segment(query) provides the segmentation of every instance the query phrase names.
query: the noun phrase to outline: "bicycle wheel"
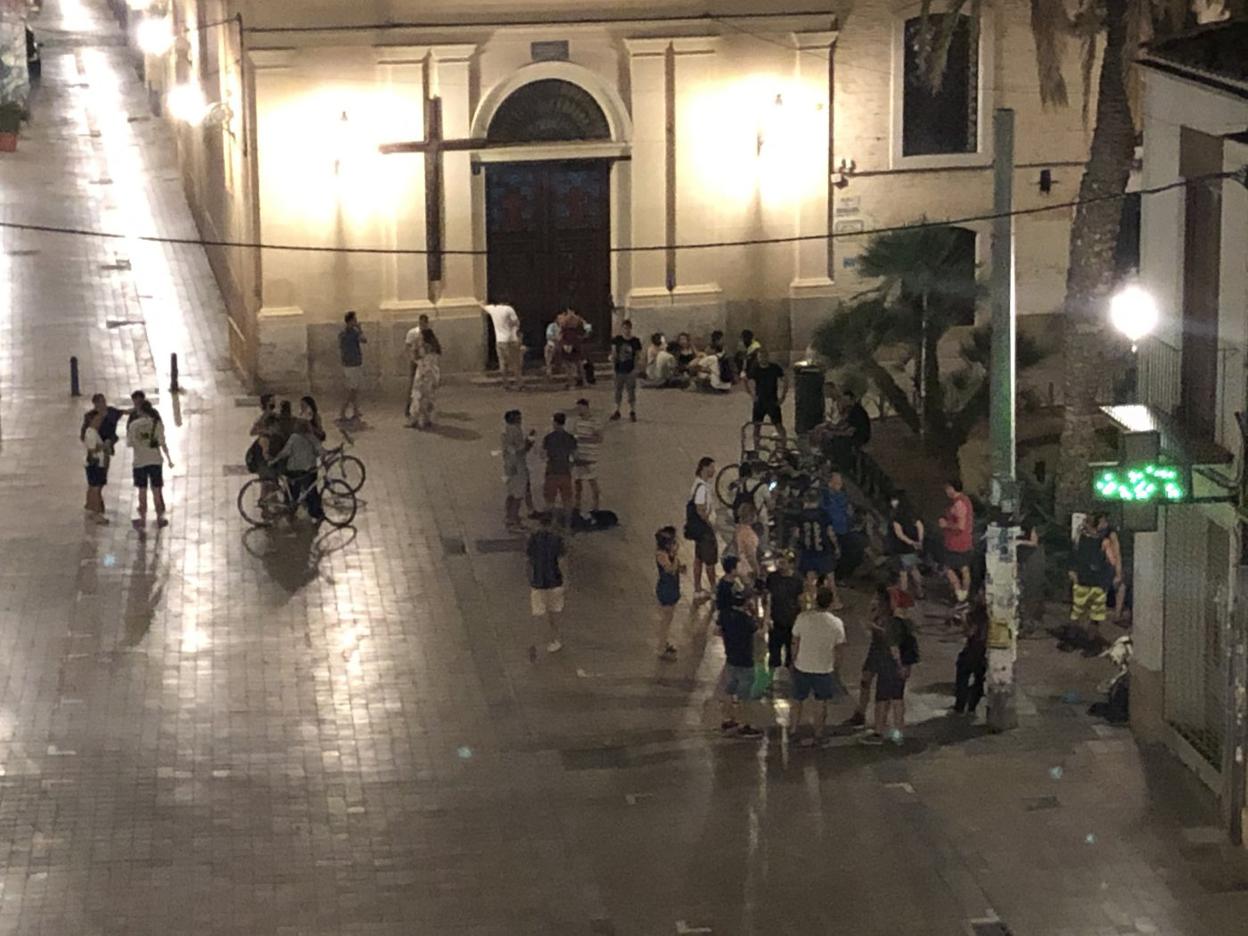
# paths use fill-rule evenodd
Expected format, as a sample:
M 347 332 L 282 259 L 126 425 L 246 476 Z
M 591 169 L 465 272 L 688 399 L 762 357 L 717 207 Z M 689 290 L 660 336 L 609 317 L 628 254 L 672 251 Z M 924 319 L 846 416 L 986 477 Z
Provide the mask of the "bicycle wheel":
M 240 513 L 244 520 L 253 526 L 262 527 L 270 525 L 275 514 L 274 508 L 275 504 L 274 499 L 281 496 L 276 492 L 265 492 L 264 483 L 260 478 L 253 478 L 245 484 L 239 492 L 237 502 Z
M 325 473 L 330 480 L 338 480 L 345 484 L 353 493 L 357 493 L 362 487 L 365 482 L 366 474 L 364 463 L 355 456 L 343 455 L 326 468 Z
M 354 492 L 342 480 L 330 479 L 323 482 L 320 492 L 322 509 L 326 521 L 333 526 L 340 528 L 347 526 L 353 521 L 357 511 L 357 502 Z
M 714 486 L 716 495 L 720 501 L 725 507 L 732 508 L 736 497 L 739 483 L 740 465 L 733 463 L 721 468 L 716 477 Z

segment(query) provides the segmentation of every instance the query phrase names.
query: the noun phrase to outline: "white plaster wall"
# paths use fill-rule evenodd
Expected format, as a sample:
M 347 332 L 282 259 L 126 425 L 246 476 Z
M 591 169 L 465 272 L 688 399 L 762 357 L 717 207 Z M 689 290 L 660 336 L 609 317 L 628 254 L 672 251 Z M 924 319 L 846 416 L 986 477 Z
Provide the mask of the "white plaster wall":
M 472 50 L 454 105 L 474 114 L 490 91 L 528 65 L 533 40 L 567 39 L 571 61 L 618 95 L 632 116 L 627 170 L 616 167 L 615 242 L 654 243 L 663 233 L 663 109 L 644 102 L 627 40 L 674 36 L 678 43 L 713 42 L 713 55 L 677 56 L 677 243 L 784 237 L 810 233 L 826 210 L 827 126 L 826 49 L 796 50 L 794 34 L 829 29 L 829 17 L 789 17 L 728 27 L 702 18 L 675 24 L 565 25 L 249 35 L 253 57 L 289 60 L 256 72 L 262 226 L 264 239 L 317 245 L 424 246 L 422 158 L 374 156 L 376 143 L 421 136 L 418 69 L 396 84 L 377 63 L 378 47 L 432 48 L 449 42 Z M 835 43 L 834 157 L 855 161 L 858 172 L 832 196 L 842 219 L 868 228 L 985 213 L 991 209 L 990 128 L 992 107 L 1009 105 L 1017 112 L 1016 206 L 1029 209 L 1075 196 L 1085 155 L 1088 136 L 1077 108 L 1041 110 L 1025 3 L 1000 3 L 982 37 L 981 149 L 976 155 L 897 166 L 894 159 L 895 59 L 901 22 L 915 9 L 885 0 L 862 0 L 842 19 Z M 677 291 L 667 294 L 661 253 L 618 260 L 613 266 L 616 299 L 660 322 L 665 305 L 676 321 L 754 326 L 776 344 L 802 344 L 816 321 L 866 285 L 853 269 L 863 239 L 837 239 L 831 282 L 810 280 L 811 254 L 786 244 L 681 252 L 677 262 Z M 387 320 L 424 311 L 466 317 L 484 287 L 484 262 L 447 261 L 458 284 L 445 296 L 425 294 L 423 260 L 268 252 L 264 258 L 263 307 L 301 314 L 310 329 L 335 324 L 346 307 Z M 554 16 L 619 16 L 632 9 L 661 13 L 688 9 L 680 3 L 506 3 L 398 2 L 364 5 L 318 0 L 267 0 L 240 4 L 250 25 L 326 22 L 516 19 L 538 11 Z M 1016 226 L 1019 314 L 1050 313 L 1061 306 L 1071 213 L 1056 211 L 1020 218 Z M 479 182 L 455 189 L 448 178 L 447 248 L 483 248 Z M 333 173 L 337 116 L 345 109 L 350 114 L 347 172 Z M 1054 192 L 1042 196 L 1036 183 L 1042 166 L 1053 166 Z M 715 9 L 766 9 L 767 3 L 724 3 Z M 976 224 L 986 270 L 987 225 Z M 1077 99 L 1076 53 L 1067 72 Z M 776 120 L 771 103 L 782 96 L 784 119 Z M 386 107 L 367 102 L 382 88 Z M 447 157 L 448 173 L 468 156 Z M 465 228 L 457 218 L 476 212 L 476 220 Z

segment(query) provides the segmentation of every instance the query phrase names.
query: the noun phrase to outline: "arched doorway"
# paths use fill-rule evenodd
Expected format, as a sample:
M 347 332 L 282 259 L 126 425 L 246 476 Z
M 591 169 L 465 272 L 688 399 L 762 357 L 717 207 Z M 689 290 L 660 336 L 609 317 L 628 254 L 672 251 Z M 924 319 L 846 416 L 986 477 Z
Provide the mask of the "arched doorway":
M 602 159 L 561 159 L 490 163 L 486 168 L 487 279 L 490 298 L 507 297 L 519 313 L 526 347 L 540 349 L 544 343 L 544 329 L 558 311 L 570 305 L 593 324 L 593 343 L 600 346 L 610 338 L 610 161 Z M 520 86 L 503 101 L 491 118 L 486 136 L 493 145 L 518 145 L 611 140 L 611 129 L 603 110 L 588 92 L 572 82 L 546 77 Z

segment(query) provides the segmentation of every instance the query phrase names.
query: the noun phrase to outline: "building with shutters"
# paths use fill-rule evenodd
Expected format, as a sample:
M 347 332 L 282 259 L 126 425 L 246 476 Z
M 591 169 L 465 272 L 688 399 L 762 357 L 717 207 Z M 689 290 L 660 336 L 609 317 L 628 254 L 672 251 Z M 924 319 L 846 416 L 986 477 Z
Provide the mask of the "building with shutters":
M 1017 110 L 1016 206 L 1030 209 L 1075 197 L 1089 140 L 1078 108 L 1041 109 L 1026 2 L 986 3 L 982 30 L 959 18 L 941 88 L 924 83 L 918 44 L 919 3 L 864 0 L 854 5 L 734 0 L 715 3 L 417 0 L 362 4 L 327 0 L 170 0 L 168 14 L 179 38 L 167 54 L 147 57 L 146 76 L 158 103 L 177 85 L 190 85 L 217 107 L 211 124 L 182 127 L 179 145 L 190 199 L 206 240 L 274 246 L 209 248 L 230 309 L 231 348 L 236 367 L 267 387 L 330 383 L 338 376 L 334 337 L 345 309 L 357 308 L 369 338 L 365 369 L 374 384 L 406 375 L 401 338 L 420 313 L 433 317 L 449 370 L 478 371 L 488 365 L 491 338 L 478 303 L 505 293 L 521 315 L 526 343 L 538 349 L 545 325 L 566 304 L 578 308 L 605 343 L 618 317 L 630 316 L 638 333 L 753 329 L 771 348 L 801 353 L 815 324 L 864 287 L 854 266 L 870 229 L 917 220 L 974 217 L 991 211 L 991 113 L 998 106 Z M 1063 209 L 1017 219 L 1018 307 L 1021 315 L 1053 313 L 1063 299 L 1071 212 Z M 988 223 L 970 221 L 963 244 L 968 278 L 988 265 Z
M 1198 477 L 1234 479 L 1243 471 L 1243 440 L 1235 414 L 1248 409 L 1248 251 L 1248 176 L 1204 182 L 1143 199 L 1140 278 L 1162 307 L 1161 329 L 1140 345 L 1140 399 L 1164 426 L 1163 447 L 1198 464 Z M 1236 778 L 1236 740 L 1231 723 L 1231 650 L 1244 624 L 1233 615 L 1234 604 L 1248 596 L 1237 594 L 1236 580 L 1248 543 L 1238 509 L 1230 502 L 1168 506 L 1161 510 L 1157 532 L 1135 534 L 1132 724 L 1145 737 L 1163 740 L 1220 795 L 1227 806 L 1234 802 L 1233 784 L 1243 784 L 1242 749 Z M 1225 172 L 1242 172 L 1248 161 L 1248 21 L 1212 25 L 1154 46 L 1143 60 L 1143 187 Z

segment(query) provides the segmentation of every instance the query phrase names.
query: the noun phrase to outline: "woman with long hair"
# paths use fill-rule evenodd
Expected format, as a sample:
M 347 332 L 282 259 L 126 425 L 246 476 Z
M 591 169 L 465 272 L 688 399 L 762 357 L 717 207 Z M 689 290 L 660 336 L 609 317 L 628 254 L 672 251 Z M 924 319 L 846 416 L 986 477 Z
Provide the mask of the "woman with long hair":
M 656 585 L 656 598 L 658 603 L 657 624 L 657 643 L 660 660 L 675 661 L 678 650 L 671 641 L 671 627 L 676 606 L 680 599 L 680 576 L 684 568 L 678 557 L 679 545 L 676 528 L 672 526 L 665 526 L 655 533 L 655 554 L 658 577 Z
M 422 329 L 420 341 L 417 348 L 418 358 L 412 384 L 410 402 L 410 426 L 421 429 L 427 429 L 431 427 L 437 389 L 440 383 L 440 361 L 441 347 L 432 331 L 428 329 Z
M 300 418 L 305 421 L 318 441 L 323 443 L 326 439 L 326 435 L 315 399 L 311 395 L 306 395 L 301 398 L 300 405 Z

